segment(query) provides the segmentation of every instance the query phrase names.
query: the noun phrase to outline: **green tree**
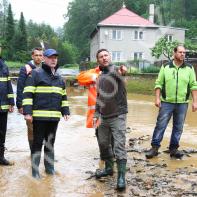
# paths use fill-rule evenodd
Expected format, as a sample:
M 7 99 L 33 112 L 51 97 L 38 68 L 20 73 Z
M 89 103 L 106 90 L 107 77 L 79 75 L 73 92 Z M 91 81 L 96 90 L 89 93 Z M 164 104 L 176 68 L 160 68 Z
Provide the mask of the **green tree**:
M 40 24 L 34 23 L 31 19 L 27 24 L 26 30 L 27 28 L 28 42 L 28 49 L 31 49 L 35 47 L 36 46 L 40 46 L 40 42 L 43 40 L 47 45 L 46 47 L 51 45 L 50 41 L 54 42 L 54 37 L 58 37 L 54 31 L 51 27 L 51 26 L 41 23 L 43 24 Z
M 15 37 L 15 47 L 18 51 L 23 50 L 23 51 L 27 50 L 27 34 L 25 20 L 23 14 L 23 12 L 21 12 L 20 19 L 18 23 L 18 24 Z
M 15 29 L 15 25 L 12 11 L 11 4 L 9 4 L 8 8 L 8 12 L 6 20 L 5 38 L 5 44 L 6 48 L 5 53 L 7 55 L 5 55 L 7 59 L 11 59 L 13 58 L 14 48 L 13 46 L 14 42 Z
M 177 41 L 176 40 L 171 42 L 167 40 L 168 39 L 164 36 L 165 37 L 160 38 L 156 43 L 154 47 L 151 49 L 152 55 L 152 56 L 158 58 L 156 59 L 160 58 L 161 55 L 164 55 L 170 62 L 173 53 L 173 49 L 179 44 L 181 44 Z
M 14 45 L 15 49 L 14 58 L 15 60 L 23 62 L 28 60 L 29 59 L 29 55 L 27 49 L 27 34 L 25 20 L 23 14 L 23 12 L 21 12 L 20 18 L 18 23 L 17 26 L 16 32 L 15 34 Z
M 60 40 L 58 48 L 59 56 L 59 61 L 58 61 L 60 65 L 71 64 L 76 63 L 78 58 L 78 52 L 76 48 L 77 47 L 75 47 L 71 44 L 67 42 L 66 41 L 62 43 Z
M 5 31 L 6 15 L 8 7 L 8 1 L 6 0 L 0 0 L 0 30 L 1 28 L 0 35 L 0 42 L 1 44 L 4 38 L 5 32 Z

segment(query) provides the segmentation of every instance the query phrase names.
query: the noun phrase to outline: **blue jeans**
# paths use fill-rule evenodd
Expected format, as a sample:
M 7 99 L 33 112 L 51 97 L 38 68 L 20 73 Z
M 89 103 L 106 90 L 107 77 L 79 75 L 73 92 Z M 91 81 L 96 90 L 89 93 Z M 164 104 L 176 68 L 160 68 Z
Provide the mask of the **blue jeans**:
M 185 119 L 188 107 L 188 103 L 173 103 L 161 102 L 161 107 L 158 114 L 156 126 L 154 130 L 151 144 L 152 146 L 159 147 L 164 135 L 164 133 L 169 122 L 172 116 L 173 116 L 173 125 L 169 147 L 170 150 L 174 149 L 179 147 L 179 143 L 182 132 Z

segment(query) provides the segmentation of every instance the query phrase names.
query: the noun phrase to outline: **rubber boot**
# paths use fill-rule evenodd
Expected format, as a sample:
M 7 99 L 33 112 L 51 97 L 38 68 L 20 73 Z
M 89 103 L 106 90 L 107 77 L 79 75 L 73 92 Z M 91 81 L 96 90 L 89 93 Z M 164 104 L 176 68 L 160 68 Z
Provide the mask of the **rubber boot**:
M 150 159 L 158 155 L 158 151 L 159 147 L 153 146 L 152 147 L 150 150 L 149 149 L 145 155 L 147 159 Z
M 172 149 L 170 149 L 170 157 L 178 159 L 181 159 L 183 156 L 184 155 L 183 152 L 180 151 L 176 148 Z
M 40 175 L 39 171 L 39 167 L 41 156 L 41 152 L 37 152 L 31 155 L 32 170 L 32 177 L 36 179 L 40 179 L 41 178 Z
M 113 169 L 114 163 L 113 159 L 108 159 L 110 160 L 105 160 L 105 168 L 102 170 L 97 170 L 95 174 L 96 178 L 98 179 L 102 177 L 105 177 L 109 175 L 112 176 L 113 174 Z
M 50 152 L 48 151 L 44 153 L 44 160 L 45 172 L 50 175 L 54 175 L 55 174 L 54 165 L 54 152 Z
M 12 165 L 11 162 L 10 163 L 7 159 L 6 160 L 4 156 L 5 148 L 6 147 L 0 147 L 0 165 L 9 166 L 7 165 Z
M 125 176 L 126 170 L 126 166 L 127 160 L 117 160 L 117 168 L 118 172 L 117 185 L 117 190 L 121 191 L 124 190 L 125 190 L 126 186 Z

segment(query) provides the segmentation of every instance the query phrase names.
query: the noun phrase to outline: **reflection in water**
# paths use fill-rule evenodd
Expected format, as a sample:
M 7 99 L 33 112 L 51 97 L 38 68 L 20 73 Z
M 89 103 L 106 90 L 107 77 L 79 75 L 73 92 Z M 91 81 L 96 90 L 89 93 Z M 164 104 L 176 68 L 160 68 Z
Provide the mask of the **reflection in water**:
M 55 164 L 55 168 L 57 173 L 54 177 L 48 176 L 44 173 L 43 156 L 41 161 L 40 170 L 42 177 L 42 181 L 36 181 L 31 178 L 30 159 L 30 155 L 27 141 L 26 130 L 26 125 L 23 116 L 19 115 L 15 109 L 14 113 L 9 115 L 8 124 L 8 130 L 6 142 L 6 147 L 8 148 L 7 155 L 9 159 L 15 161 L 15 165 L 7 167 L 0 167 L 0 192 L 1 190 L 0 196 L 45 196 L 49 197 L 56 196 L 61 197 L 65 196 L 68 197 L 89 196 L 101 197 L 105 189 L 106 185 L 93 179 L 86 181 L 90 174 L 86 173 L 88 171 L 94 171 L 98 165 L 98 158 L 99 156 L 97 143 L 94 133 L 94 129 L 86 129 L 85 125 L 87 105 L 87 97 L 85 89 L 72 88 L 68 88 L 67 93 L 69 98 L 71 109 L 71 119 L 67 122 L 61 120 L 58 128 L 55 146 L 55 152 L 57 161 Z M 154 97 L 149 96 L 137 95 L 128 95 L 129 112 L 128 117 L 128 126 L 132 128 L 132 132 L 126 137 L 134 137 L 139 135 L 148 134 L 152 135 L 152 131 L 154 127 L 158 109 L 153 104 Z M 197 129 L 196 115 L 189 110 L 185 126 L 185 131 L 183 136 L 183 145 L 187 145 L 186 140 L 184 142 L 184 139 L 190 139 L 190 143 L 192 143 L 193 136 L 197 137 Z M 176 161 L 169 161 L 168 155 L 164 155 L 152 161 L 159 162 L 163 158 L 173 166 L 190 165 L 191 159 L 181 161 L 178 165 Z M 169 136 L 170 132 L 170 124 L 166 135 Z M 164 140 L 164 145 L 166 145 L 168 140 Z

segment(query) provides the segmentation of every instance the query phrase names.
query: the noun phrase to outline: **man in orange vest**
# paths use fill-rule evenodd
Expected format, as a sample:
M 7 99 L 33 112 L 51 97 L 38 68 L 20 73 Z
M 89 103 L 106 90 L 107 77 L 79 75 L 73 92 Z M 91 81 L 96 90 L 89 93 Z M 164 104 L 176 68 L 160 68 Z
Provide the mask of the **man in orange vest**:
M 100 72 L 100 71 L 99 67 L 94 68 L 87 71 L 83 71 L 78 74 L 77 79 L 80 85 L 88 87 L 88 110 L 87 114 L 86 127 L 89 128 L 94 128 L 95 125 L 93 125 L 93 116 L 95 111 L 96 97 L 97 93 L 96 88 L 96 80 Z
M 95 128 L 95 134 L 97 138 L 98 144 L 99 145 L 98 135 L 98 131 L 97 126 L 98 128 L 98 123 L 97 121 L 96 126 L 93 121 L 93 117 L 95 112 L 96 98 L 97 94 L 96 85 L 96 81 L 100 73 L 100 71 L 99 67 L 98 67 L 85 71 L 80 72 L 78 76 L 77 77 L 78 83 L 83 86 L 86 86 L 88 89 L 88 107 L 86 123 L 86 127 L 89 128 Z M 102 159 L 102 155 L 100 155 L 101 161 Z M 100 150 L 100 145 L 99 148 Z

